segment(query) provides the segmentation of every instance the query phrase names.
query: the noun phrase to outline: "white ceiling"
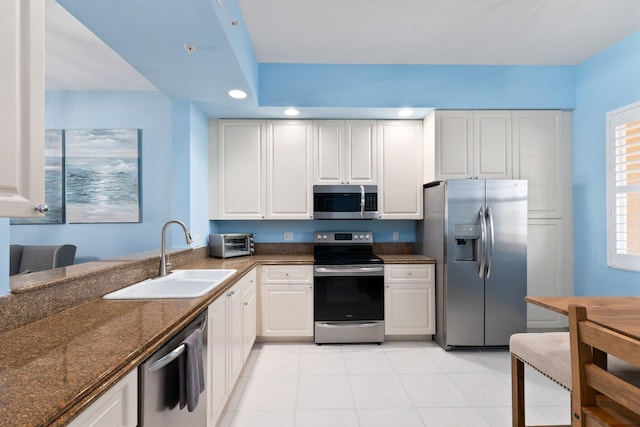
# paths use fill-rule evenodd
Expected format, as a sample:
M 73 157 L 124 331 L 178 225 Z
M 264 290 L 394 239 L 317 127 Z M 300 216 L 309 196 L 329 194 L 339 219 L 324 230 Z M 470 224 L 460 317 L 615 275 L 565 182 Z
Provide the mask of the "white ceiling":
M 54 0 L 46 0 L 45 7 L 45 86 L 47 90 L 123 90 L 158 90 L 124 60 Z
M 517 64 L 576 65 L 640 28 L 640 0 L 328 0 L 238 0 L 244 22 L 252 42 L 258 62 L 354 64 Z M 155 87 L 54 0 L 46 0 L 46 88 L 61 90 L 155 90 Z M 226 0 L 209 0 L 211 5 L 221 3 L 224 10 Z M 92 6 L 88 1 L 85 10 L 89 11 Z M 175 40 L 181 47 L 184 40 Z
M 397 64 L 556 65 L 577 65 L 611 44 L 640 28 L 640 1 L 635 0 L 323 0 L 238 0 L 259 62 L 268 63 Z

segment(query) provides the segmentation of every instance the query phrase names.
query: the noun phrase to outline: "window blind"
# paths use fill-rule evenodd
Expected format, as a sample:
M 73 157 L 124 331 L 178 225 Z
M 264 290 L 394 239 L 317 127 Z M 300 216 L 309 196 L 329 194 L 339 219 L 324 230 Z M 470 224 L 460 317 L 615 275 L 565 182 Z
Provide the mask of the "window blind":
M 608 220 L 608 263 L 611 267 L 640 271 L 640 103 L 638 103 L 607 114 L 607 157 L 608 165 L 607 188 Z

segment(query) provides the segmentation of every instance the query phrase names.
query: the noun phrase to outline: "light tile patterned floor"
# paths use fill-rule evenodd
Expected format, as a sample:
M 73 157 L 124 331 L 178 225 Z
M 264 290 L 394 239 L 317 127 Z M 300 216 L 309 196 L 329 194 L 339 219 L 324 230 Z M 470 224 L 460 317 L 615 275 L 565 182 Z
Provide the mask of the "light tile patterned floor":
M 307 427 L 318 426 L 341 427 L 409 427 L 414 426 L 511 427 L 511 385 L 509 352 L 505 350 L 466 350 L 444 351 L 435 342 L 387 342 L 381 345 L 353 345 L 275 344 L 257 343 L 231 397 L 219 425 L 225 427 Z M 527 412 L 527 425 L 570 424 L 570 393 L 530 368 L 525 373 Z

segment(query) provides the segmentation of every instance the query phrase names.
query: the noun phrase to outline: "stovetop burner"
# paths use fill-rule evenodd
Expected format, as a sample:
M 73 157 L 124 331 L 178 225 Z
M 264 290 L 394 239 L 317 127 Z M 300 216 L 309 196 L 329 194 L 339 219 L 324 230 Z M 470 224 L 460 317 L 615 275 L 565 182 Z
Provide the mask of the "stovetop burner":
M 383 260 L 373 254 L 373 236 L 372 232 L 316 232 L 314 235 L 314 263 L 317 265 L 339 265 L 382 264 Z

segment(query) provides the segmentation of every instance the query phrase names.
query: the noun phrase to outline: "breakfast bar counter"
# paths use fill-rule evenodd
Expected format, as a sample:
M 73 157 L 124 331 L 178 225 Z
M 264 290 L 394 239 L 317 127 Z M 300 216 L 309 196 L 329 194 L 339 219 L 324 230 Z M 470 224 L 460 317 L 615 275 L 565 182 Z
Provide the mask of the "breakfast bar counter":
M 62 426 L 67 424 L 105 392 L 139 365 L 164 343 L 195 318 L 253 267 L 268 264 L 313 264 L 313 254 L 287 254 L 283 255 L 260 255 L 226 259 L 202 258 L 178 268 L 185 269 L 234 269 L 238 270 L 227 281 L 204 296 L 196 298 L 134 300 L 104 300 L 100 296 L 43 318 L 5 331 L 0 334 L 3 344 L 0 348 L 0 423 L 3 427 Z M 433 263 L 431 259 L 419 255 L 382 256 L 387 263 Z M 63 300 L 71 297 L 52 285 L 47 291 L 50 299 Z M 39 307 L 25 307 L 26 310 L 37 310 Z M 70 290 L 66 287 L 60 286 L 66 293 Z M 76 288 L 73 292 L 82 292 L 82 288 Z M 106 277 L 105 281 L 119 279 Z M 5 311 L 3 318 L 10 315 Z

